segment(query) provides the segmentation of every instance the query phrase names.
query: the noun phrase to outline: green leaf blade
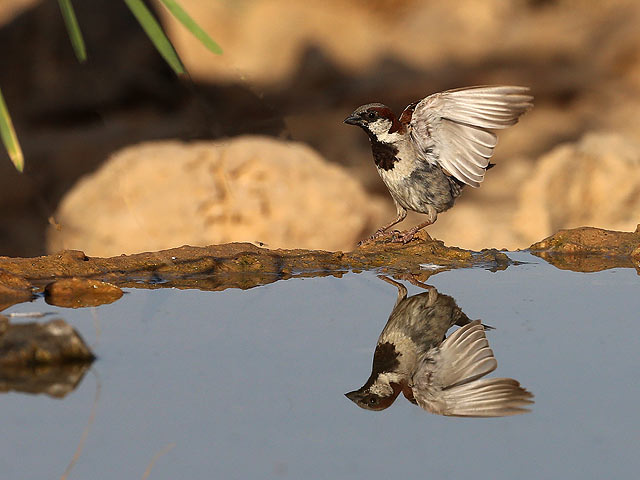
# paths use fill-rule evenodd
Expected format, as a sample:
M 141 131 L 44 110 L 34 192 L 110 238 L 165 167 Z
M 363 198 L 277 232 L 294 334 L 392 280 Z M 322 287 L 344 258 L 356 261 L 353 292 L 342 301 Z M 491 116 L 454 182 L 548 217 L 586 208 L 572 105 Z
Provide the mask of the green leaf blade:
M 223 53 L 222 49 L 187 13 L 175 0 L 161 0 L 161 1 L 174 17 L 182 23 L 205 47 L 215 54 L 219 55 Z
M 71 0 L 58 0 L 59 6 L 76 56 L 80 62 L 84 62 L 87 58 L 85 45 L 81 31 L 72 5 Z
M 178 76 L 184 74 L 184 67 L 171 43 L 154 17 L 142 0 L 124 0 L 127 5 L 159 52 Z
M 0 136 L 12 162 L 17 170 L 22 173 L 24 168 L 24 157 L 14 129 L 13 124 L 4 100 L 1 89 L 0 92 Z

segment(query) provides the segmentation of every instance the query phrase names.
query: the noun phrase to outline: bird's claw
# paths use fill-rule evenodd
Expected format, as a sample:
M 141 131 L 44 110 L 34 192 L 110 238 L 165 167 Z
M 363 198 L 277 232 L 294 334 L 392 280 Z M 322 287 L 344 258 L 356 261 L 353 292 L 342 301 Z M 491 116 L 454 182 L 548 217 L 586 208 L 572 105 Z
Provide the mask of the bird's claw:
M 410 231 L 404 232 L 399 232 L 395 231 L 392 236 L 391 241 L 393 243 L 399 243 L 406 244 L 408 243 L 414 238 L 415 232 Z
M 399 233 L 399 231 L 395 230 L 391 232 L 387 230 L 379 229 L 369 237 L 358 242 L 358 246 L 362 246 L 370 243 L 380 238 L 391 237 Z

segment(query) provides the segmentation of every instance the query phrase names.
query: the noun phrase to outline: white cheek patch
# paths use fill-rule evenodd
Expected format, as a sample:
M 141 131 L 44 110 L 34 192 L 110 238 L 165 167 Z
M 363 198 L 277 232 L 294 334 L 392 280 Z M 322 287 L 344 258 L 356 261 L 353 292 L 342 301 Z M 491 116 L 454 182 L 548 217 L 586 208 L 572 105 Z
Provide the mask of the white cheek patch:
M 379 141 L 386 142 L 392 142 L 394 138 L 397 138 L 397 133 L 390 134 L 388 133 L 391 128 L 392 124 L 388 119 L 379 119 L 374 122 L 368 124 L 368 127 L 371 132 L 376 135 Z
M 370 393 L 383 397 L 389 396 L 393 394 L 393 389 L 390 384 L 390 380 L 387 373 L 381 373 L 378 378 L 369 389 Z

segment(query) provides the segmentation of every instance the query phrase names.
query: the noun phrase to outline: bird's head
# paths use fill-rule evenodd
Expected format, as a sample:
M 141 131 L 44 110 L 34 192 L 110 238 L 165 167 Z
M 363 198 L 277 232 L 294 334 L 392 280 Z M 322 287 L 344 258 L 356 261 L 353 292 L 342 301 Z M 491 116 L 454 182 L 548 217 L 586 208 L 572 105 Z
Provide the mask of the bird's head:
M 390 382 L 388 377 L 382 374 L 371 383 L 369 382 L 358 390 L 347 393 L 344 395 L 361 408 L 374 411 L 380 411 L 386 409 L 394 402 L 398 395 L 402 390 L 402 386 L 394 382 Z
M 395 116 L 389 107 L 379 103 L 372 103 L 358 107 L 349 117 L 344 120 L 344 123 L 361 127 L 368 135 L 382 141 L 387 136 L 393 134 L 402 130 L 402 124 Z

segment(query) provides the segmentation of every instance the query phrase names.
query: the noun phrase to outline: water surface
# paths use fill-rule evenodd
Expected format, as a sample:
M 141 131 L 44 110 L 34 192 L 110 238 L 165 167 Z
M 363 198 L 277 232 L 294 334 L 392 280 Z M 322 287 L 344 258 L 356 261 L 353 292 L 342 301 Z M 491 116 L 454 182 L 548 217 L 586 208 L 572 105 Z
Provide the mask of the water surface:
M 87 430 L 86 442 L 68 478 L 114 479 L 140 478 L 156 454 L 170 448 L 154 462 L 149 479 L 200 478 L 391 478 L 408 476 L 422 478 L 634 478 L 640 466 L 637 448 L 640 426 L 636 412 L 640 397 L 637 369 L 640 353 L 640 282 L 633 269 L 616 269 L 587 274 L 559 270 L 526 253 L 509 255 L 529 263 L 493 273 L 479 268 L 437 273 L 428 280 L 440 293 L 452 296 L 466 314 L 496 328 L 486 333 L 499 364 L 494 376 L 513 377 L 536 396 L 531 414 L 489 419 L 440 417 L 426 412 L 401 397 L 386 411 L 362 411 L 343 395 L 361 386 L 369 376 L 375 343 L 396 301 L 397 290 L 370 272 L 278 282 L 254 289 L 213 292 L 169 289 L 131 290 L 118 302 L 96 308 L 73 310 L 56 308 L 39 301 L 12 307 L 8 312 L 52 311 L 74 325 L 99 357 L 76 390 L 61 399 L 13 392 L 0 396 L 0 413 L 3 419 L 0 441 L 0 471 L 5 479 L 60 478 Z M 424 290 L 405 281 L 410 296 Z

